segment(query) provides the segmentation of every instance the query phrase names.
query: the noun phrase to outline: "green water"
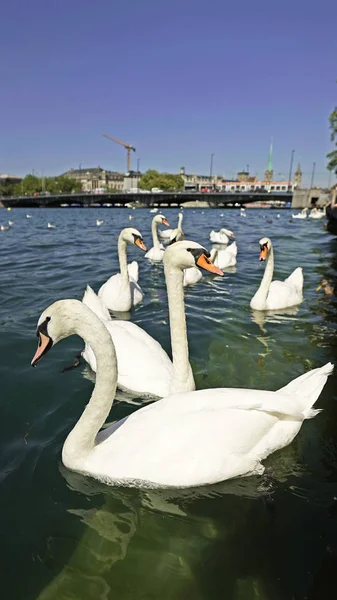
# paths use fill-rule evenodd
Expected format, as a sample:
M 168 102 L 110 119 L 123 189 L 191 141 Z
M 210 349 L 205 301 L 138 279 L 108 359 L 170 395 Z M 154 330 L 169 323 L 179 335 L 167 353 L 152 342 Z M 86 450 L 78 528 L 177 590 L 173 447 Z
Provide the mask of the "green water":
M 26 211 L 19 209 L 9 212 L 0 210 L 0 222 L 15 221 L 10 231 L 0 232 L 1 258 L 0 297 L 1 306 L 0 349 L 1 392 L 0 412 L 1 598 L 8 600 L 156 600 L 323 600 L 337 597 L 337 413 L 336 376 L 330 377 L 316 406 L 325 410 L 313 420 L 306 421 L 292 445 L 266 459 L 266 474 L 193 490 L 163 492 L 108 487 L 65 470 L 60 462 L 62 443 L 91 395 L 92 383 L 86 366 L 60 373 L 82 347 L 81 339 L 72 337 L 57 345 L 35 370 L 29 364 L 36 347 L 35 327 L 42 310 L 57 299 L 67 297 L 81 298 L 87 282 L 96 289 L 117 269 L 116 237 L 122 227 L 137 226 L 149 247 L 151 216 L 148 210 L 131 211 L 119 209 L 30 209 L 31 219 L 26 219 Z M 191 361 L 198 387 L 235 386 L 275 390 L 309 369 L 337 359 L 336 334 L 336 297 L 328 298 L 314 290 L 323 276 L 337 284 L 337 240 L 324 230 L 324 223 L 310 220 L 288 223 L 292 212 L 251 210 L 241 219 L 238 210 L 185 210 L 184 235 L 209 247 L 209 230 L 226 226 L 235 232 L 239 250 L 237 266 L 221 278 L 206 275 L 197 286 L 187 289 L 185 296 Z M 263 317 L 250 311 L 249 301 L 258 286 L 264 267 L 258 262 L 258 241 L 264 234 L 272 238 L 275 249 L 275 277 L 284 278 L 298 265 L 304 266 L 304 303 L 289 314 Z M 138 259 L 144 302 L 132 312 L 131 318 L 169 349 L 168 312 L 162 265 L 151 266 L 137 248 L 130 248 L 129 259 Z M 121 401 L 112 407 L 111 420 L 127 415 L 137 407 Z M 178 210 L 170 209 L 164 213 L 174 227 Z M 103 227 L 96 227 L 96 217 L 105 219 Z M 48 220 L 56 225 L 55 230 L 47 230 Z

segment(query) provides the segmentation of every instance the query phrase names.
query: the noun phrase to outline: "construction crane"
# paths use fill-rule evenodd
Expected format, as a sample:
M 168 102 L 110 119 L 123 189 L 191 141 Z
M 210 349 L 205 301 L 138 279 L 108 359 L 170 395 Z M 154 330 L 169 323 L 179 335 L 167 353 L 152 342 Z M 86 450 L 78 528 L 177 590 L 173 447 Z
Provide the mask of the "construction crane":
M 130 172 L 131 168 L 130 162 L 132 161 L 130 159 L 131 151 L 136 151 L 136 148 L 129 144 L 112 137 L 104 133 L 103 132 L 102 136 L 114 142 L 123 146 L 127 151 L 127 172 Z

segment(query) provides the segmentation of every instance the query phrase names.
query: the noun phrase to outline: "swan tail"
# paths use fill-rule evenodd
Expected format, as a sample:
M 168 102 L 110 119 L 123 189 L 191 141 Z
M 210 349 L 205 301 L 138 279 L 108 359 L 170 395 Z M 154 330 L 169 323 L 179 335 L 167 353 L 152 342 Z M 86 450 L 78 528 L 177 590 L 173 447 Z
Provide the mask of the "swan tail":
M 292 284 L 301 291 L 303 288 L 303 281 L 304 283 L 303 276 L 303 271 L 302 267 L 297 267 L 285 281 L 288 282 Z
M 129 265 L 128 263 L 128 270 L 129 276 L 133 278 L 136 282 L 138 282 L 139 274 L 139 269 L 138 264 L 136 261 L 132 261 Z
M 83 297 L 82 302 L 98 316 L 101 320 L 106 321 L 111 321 L 111 317 L 109 312 L 106 306 L 101 299 L 100 299 L 89 285 L 87 285 L 86 290 Z
M 332 363 L 328 363 L 322 367 L 314 369 L 300 376 L 276 392 L 285 394 L 298 396 L 302 412 L 306 418 L 313 418 L 319 411 L 311 409 L 320 395 L 329 375 L 333 373 L 334 366 Z

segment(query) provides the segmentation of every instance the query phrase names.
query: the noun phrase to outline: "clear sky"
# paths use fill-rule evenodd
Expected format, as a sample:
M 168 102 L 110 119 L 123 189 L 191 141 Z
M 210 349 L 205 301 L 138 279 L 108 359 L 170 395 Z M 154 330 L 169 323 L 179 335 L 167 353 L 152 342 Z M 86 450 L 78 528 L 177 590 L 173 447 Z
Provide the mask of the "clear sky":
M 214 172 L 231 176 L 248 164 L 252 173 L 262 175 L 267 162 L 270 137 L 274 137 L 274 173 L 288 176 L 291 149 L 295 149 L 295 167 L 299 160 L 309 181 L 312 163 L 316 162 L 317 182 L 328 182 L 325 156 L 331 147 L 327 117 L 337 102 L 337 0 L 255 0 L 228 1 L 222 0 L 28 0 L 2 2 L 1 14 L 0 57 L 0 172 L 22 175 L 33 170 L 45 175 L 61 173 L 71 168 L 97 166 L 120 171 L 126 170 L 125 150 L 100 136 L 104 132 L 133 144 L 138 151 L 132 155 L 134 168 L 139 157 L 141 170 L 153 168 L 175 172 L 184 164 L 187 172 L 209 173 L 210 155 L 214 153 Z

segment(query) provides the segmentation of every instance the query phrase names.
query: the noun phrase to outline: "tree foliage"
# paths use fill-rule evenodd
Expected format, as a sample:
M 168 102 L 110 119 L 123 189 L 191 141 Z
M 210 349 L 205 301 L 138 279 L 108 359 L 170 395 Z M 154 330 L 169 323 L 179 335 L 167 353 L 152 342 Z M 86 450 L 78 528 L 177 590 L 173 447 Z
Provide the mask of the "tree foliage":
M 23 180 L 19 183 L 0 182 L 0 196 L 19 196 L 24 195 L 31 196 L 35 194 L 40 194 L 44 192 L 49 192 L 50 194 L 67 193 L 81 191 L 81 183 L 69 177 L 49 177 L 41 178 L 30 174 L 25 176 Z
M 331 135 L 331 139 L 335 144 L 337 148 L 337 106 L 331 114 L 329 118 L 330 123 Z M 333 150 L 333 151 L 326 155 L 329 161 L 327 168 L 332 171 L 334 171 L 337 175 L 337 150 Z
M 140 189 L 149 190 L 153 188 L 158 188 L 164 191 L 172 191 L 179 190 L 183 189 L 184 182 L 180 175 L 171 174 L 167 173 L 160 173 L 155 170 L 149 170 L 144 173 L 140 179 L 139 184 Z

